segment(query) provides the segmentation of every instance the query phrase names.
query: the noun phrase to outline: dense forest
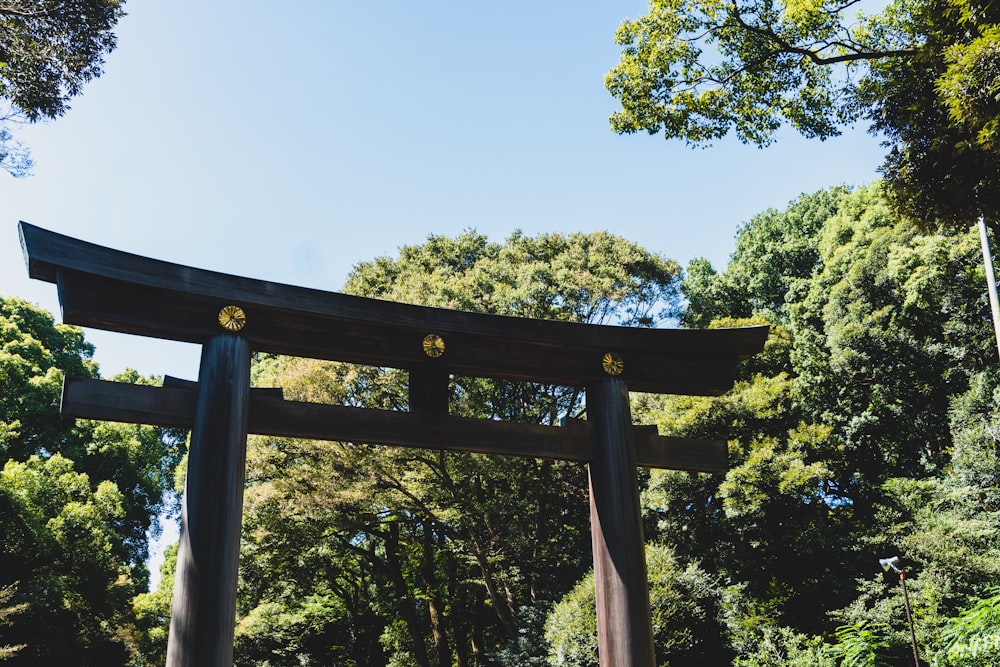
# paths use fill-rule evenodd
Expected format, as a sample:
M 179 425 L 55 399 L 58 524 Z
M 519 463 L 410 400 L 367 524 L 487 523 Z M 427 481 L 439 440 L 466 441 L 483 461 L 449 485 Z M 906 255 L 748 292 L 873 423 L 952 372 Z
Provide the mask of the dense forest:
M 471 231 L 456 238 L 438 237 L 355 267 L 341 292 L 494 314 L 632 326 L 714 327 L 769 323 L 772 332 L 764 353 L 745 362 L 734 390 L 719 398 L 631 395 L 635 423 L 656 424 L 663 435 L 726 439 L 731 470 L 725 475 L 640 470 L 654 634 L 659 665 L 816 666 L 909 665 L 914 663 L 899 578 L 882 570 L 879 559 L 898 555 L 906 577 L 918 650 L 924 665 L 991 666 L 1000 647 L 1000 375 L 976 231 L 923 232 L 892 213 L 879 183 L 860 189 L 837 187 L 799 197 L 783 211 L 767 210 L 740 226 L 729 265 L 719 270 L 700 259 L 686 267 L 610 233 L 526 236 L 516 233 L 499 244 Z M 586 468 L 581 464 L 251 436 L 248 453 L 235 653 L 237 665 L 333 665 L 373 667 L 597 665 Z M 168 551 L 159 588 L 149 592 L 147 535 L 176 510 L 184 471 L 185 433 L 151 427 L 62 420 L 57 415 L 62 375 L 99 375 L 82 333 L 15 297 L 0 302 L 0 661 L 10 665 L 163 665 L 175 552 Z M 290 399 L 406 410 L 405 371 L 261 355 L 254 359 L 253 384 L 282 387 Z M 585 395 L 578 389 L 455 377 L 450 385 L 452 414 L 552 425 L 565 415 L 586 417 Z M 130 372 L 119 381 L 154 382 Z

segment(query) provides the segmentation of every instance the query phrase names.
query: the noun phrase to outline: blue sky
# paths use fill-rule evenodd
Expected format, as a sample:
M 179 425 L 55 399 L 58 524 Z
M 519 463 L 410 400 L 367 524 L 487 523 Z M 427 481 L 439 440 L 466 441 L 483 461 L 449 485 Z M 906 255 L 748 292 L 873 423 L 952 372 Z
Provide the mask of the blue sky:
M 645 13 L 642 1 L 458 2 L 283 2 L 130 2 L 118 29 L 119 47 L 107 60 L 104 76 L 90 84 L 65 118 L 18 129 L 18 137 L 33 149 L 35 175 L 18 181 L 0 173 L 0 294 L 22 297 L 57 312 L 55 286 L 28 280 L 17 242 L 16 222 L 20 219 L 86 240 L 174 262 L 287 283 L 337 291 L 353 265 L 422 241 L 430 234 L 455 235 L 473 227 L 499 242 L 517 228 L 529 234 L 607 229 L 684 264 L 701 255 L 721 269 L 727 261 L 738 225 L 766 208 L 782 208 L 799 194 L 842 183 L 858 185 L 873 181 L 882 154 L 876 140 L 857 129 L 828 142 L 808 141 L 789 133 L 763 151 L 726 140 L 709 149 L 693 149 L 655 135 L 614 136 L 606 121 L 617 105 L 603 87 L 603 76 L 619 57 L 612 35 L 621 20 Z M 131 366 L 146 374 L 197 377 L 198 348 L 88 330 L 105 375 Z

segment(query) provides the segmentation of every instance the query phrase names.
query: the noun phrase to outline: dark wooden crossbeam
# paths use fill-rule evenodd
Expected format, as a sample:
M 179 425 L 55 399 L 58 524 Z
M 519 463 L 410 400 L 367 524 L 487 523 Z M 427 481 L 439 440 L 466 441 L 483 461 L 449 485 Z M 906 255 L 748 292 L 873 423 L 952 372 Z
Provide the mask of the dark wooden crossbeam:
M 238 332 L 257 351 L 407 369 L 425 367 L 439 374 L 500 378 L 582 387 L 607 375 L 601 360 L 610 352 L 620 361 L 620 376 L 632 391 L 718 396 L 733 385 L 737 362 L 761 350 L 768 327 L 705 330 L 659 329 L 593 325 L 472 313 L 364 298 L 218 273 L 138 256 L 81 241 L 22 222 L 18 227 L 30 277 L 57 283 L 65 323 L 201 344 L 220 332 L 219 313 L 224 306 L 237 305 L 245 314 L 245 326 Z M 422 345 L 427 335 L 438 335 L 443 347 L 438 357 L 430 358 Z
M 594 436 L 590 422 L 571 419 L 565 428 L 466 418 L 419 412 L 401 412 L 283 400 L 278 389 L 250 389 L 247 432 L 261 435 L 338 441 L 588 462 L 594 458 Z M 64 381 L 61 412 L 65 416 L 89 419 L 189 428 L 194 424 L 197 383 L 171 380 L 165 388 L 72 377 Z M 634 426 L 637 465 L 647 467 L 718 473 L 727 471 L 727 444 L 723 441 L 659 436 L 655 426 Z

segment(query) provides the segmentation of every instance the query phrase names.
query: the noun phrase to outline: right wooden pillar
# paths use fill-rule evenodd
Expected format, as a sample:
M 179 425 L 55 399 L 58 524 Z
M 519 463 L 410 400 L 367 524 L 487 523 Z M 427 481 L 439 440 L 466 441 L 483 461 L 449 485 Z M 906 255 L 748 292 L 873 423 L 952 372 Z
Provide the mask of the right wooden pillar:
M 621 378 L 607 377 L 587 387 L 587 415 L 594 428 L 597 446 L 595 455 L 589 466 L 591 520 L 600 667 L 655 667 L 643 533 L 637 481 L 634 435 L 626 383 Z

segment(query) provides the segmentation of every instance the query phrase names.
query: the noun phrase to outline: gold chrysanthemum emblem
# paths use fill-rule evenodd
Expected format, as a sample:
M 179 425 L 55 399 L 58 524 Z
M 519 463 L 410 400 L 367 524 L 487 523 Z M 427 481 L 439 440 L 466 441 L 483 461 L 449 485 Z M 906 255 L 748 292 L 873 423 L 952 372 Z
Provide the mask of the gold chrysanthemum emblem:
M 244 328 L 246 321 L 246 315 L 241 307 L 234 305 L 227 305 L 220 310 L 218 317 L 218 321 L 221 326 L 228 331 L 235 332 L 239 331 Z
M 443 338 L 436 334 L 428 334 L 423 338 L 422 347 L 425 355 L 431 358 L 439 358 L 444 354 L 445 348 L 445 342 Z
M 612 352 L 607 352 L 602 359 L 602 365 L 603 369 L 608 375 L 615 376 L 621 375 L 624 369 L 624 363 L 621 356 L 619 354 Z

